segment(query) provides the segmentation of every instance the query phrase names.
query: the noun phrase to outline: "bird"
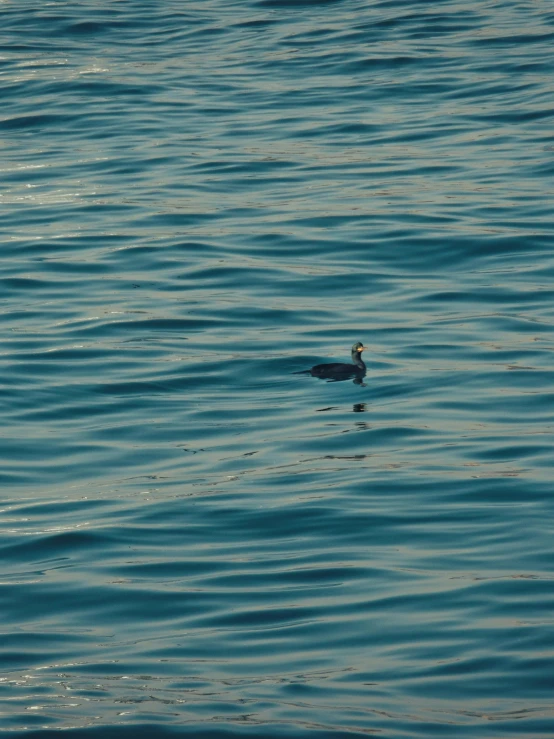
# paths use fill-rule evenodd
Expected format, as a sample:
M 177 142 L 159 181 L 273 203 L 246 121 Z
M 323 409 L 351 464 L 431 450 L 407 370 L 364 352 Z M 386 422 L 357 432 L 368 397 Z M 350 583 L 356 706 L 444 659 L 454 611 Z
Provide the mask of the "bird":
M 366 366 L 361 355 L 366 347 L 360 342 L 356 342 L 352 347 L 351 352 L 351 356 L 353 364 L 341 363 L 330 363 L 320 364 L 297 374 L 309 374 L 314 377 L 331 381 L 342 381 L 354 378 L 354 382 L 359 381 L 366 375 Z

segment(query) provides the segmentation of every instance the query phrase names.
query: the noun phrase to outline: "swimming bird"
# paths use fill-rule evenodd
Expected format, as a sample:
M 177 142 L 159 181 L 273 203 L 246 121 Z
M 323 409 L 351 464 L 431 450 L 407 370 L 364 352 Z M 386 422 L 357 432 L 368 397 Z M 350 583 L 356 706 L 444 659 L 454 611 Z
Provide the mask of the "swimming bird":
M 360 380 L 366 375 L 366 366 L 361 355 L 365 348 L 361 342 L 356 342 L 352 347 L 351 356 L 353 364 L 341 363 L 331 363 L 319 364 L 304 372 L 306 374 L 310 374 L 315 377 L 332 381 L 342 381 L 353 378 Z

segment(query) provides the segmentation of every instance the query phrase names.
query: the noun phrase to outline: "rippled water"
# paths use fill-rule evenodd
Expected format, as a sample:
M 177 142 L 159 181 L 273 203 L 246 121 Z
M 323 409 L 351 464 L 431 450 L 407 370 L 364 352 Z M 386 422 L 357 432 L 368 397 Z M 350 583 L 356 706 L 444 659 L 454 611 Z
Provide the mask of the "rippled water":
M 554 9 L 550 2 L 260 0 L 151 3 L 139 0 L 30 3 L 0 1 L 2 100 L 0 115 L 2 269 L 0 298 L 2 382 L 0 729 L 8 736 L 143 737 L 152 736 L 241 737 L 550 737 L 554 735 L 553 676 L 553 341 Z M 355 340 L 368 345 L 364 382 L 327 382 L 296 373 L 323 361 L 346 361 Z

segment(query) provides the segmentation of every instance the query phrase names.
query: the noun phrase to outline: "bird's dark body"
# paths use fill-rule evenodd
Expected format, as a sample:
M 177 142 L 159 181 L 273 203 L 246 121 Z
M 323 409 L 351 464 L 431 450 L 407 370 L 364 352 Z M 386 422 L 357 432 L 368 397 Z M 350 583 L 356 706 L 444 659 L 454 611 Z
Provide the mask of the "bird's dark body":
M 309 374 L 314 377 L 331 381 L 341 381 L 353 378 L 357 381 L 364 377 L 366 372 L 366 366 L 361 357 L 361 354 L 365 347 L 358 341 L 352 348 L 351 355 L 353 364 L 339 363 L 328 363 L 316 365 L 309 370 L 302 372 L 302 374 Z
M 363 370 L 357 366 L 352 364 L 338 363 L 329 363 L 314 366 L 310 371 L 312 376 L 324 379 L 348 379 L 361 373 Z

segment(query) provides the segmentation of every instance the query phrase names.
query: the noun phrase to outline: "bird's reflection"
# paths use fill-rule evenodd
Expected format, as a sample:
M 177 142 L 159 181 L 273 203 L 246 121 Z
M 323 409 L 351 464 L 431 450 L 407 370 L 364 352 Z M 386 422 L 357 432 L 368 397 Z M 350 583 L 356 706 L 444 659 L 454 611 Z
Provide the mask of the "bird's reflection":
M 367 410 L 367 404 L 365 403 L 355 403 L 353 406 L 353 412 L 357 413 L 366 412 Z

